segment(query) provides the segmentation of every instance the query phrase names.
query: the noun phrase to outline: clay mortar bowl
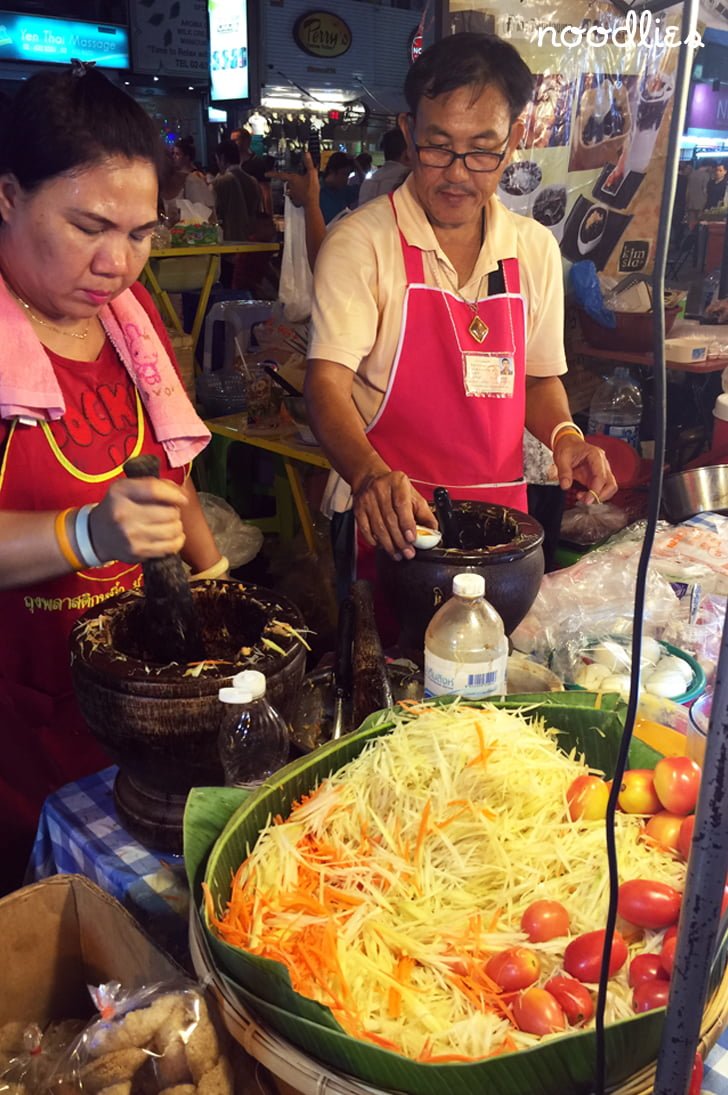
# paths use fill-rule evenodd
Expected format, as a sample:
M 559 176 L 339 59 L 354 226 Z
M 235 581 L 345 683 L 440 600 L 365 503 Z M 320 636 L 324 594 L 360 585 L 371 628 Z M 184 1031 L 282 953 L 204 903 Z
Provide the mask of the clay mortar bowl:
M 177 839 L 164 836 L 167 827 L 177 832 L 186 795 L 192 786 L 222 784 L 222 772 L 217 753 L 217 740 L 223 706 L 218 699 L 218 689 L 230 683 L 233 674 L 253 667 L 266 675 L 268 698 L 289 722 L 294 713 L 305 668 L 305 649 L 300 637 L 306 626 L 299 611 L 288 599 L 264 588 L 232 581 L 208 580 L 192 584 L 192 595 L 199 614 L 207 661 L 190 665 L 150 663 L 144 659 L 140 631 L 144 595 L 138 589 L 115 596 L 85 614 L 73 628 L 70 640 L 72 677 L 81 712 L 92 733 L 121 769 L 115 796 L 124 820 L 135 833 L 146 826 L 143 836 L 156 847 L 170 847 Z
M 380 549 L 376 552 L 378 574 L 386 597 L 401 627 L 397 645 L 403 649 L 422 650 L 427 625 L 439 606 L 451 596 L 453 577 L 460 572 L 474 572 L 482 574 L 485 580 L 485 596 L 502 618 L 507 636 L 517 627 L 534 602 L 544 574 L 543 529 L 540 523 L 526 513 L 496 504 L 464 500 L 452 502 L 452 507 L 460 546 L 453 548 L 436 547 L 428 550 L 417 549 L 414 559 L 397 562 Z

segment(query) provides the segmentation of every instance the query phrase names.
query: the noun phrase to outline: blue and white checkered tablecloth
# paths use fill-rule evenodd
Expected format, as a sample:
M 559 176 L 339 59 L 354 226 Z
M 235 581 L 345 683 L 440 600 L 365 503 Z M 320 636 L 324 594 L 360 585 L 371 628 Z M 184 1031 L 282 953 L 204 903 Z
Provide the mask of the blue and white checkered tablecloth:
M 705 1064 L 705 1072 L 701 1091 L 713 1095 L 726 1095 L 728 1091 L 728 1030 L 723 1032 L 719 1040 L 713 1048 L 707 1058 Z
M 125 830 L 118 816 L 113 797 L 113 786 L 118 768 L 112 767 L 68 785 L 48 797 L 43 807 L 26 877 L 29 883 L 59 873 L 82 873 L 126 906 L 153 938 L 178 960 L 188 962 L 187 924 L 189 897 L 182 856 L 154 851 L 142 845 Z

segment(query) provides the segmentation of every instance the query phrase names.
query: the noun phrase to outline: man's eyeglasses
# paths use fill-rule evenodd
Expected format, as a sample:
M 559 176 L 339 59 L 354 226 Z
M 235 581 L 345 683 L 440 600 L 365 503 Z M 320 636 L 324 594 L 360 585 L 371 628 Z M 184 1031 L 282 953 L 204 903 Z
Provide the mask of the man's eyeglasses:
M 479 151 L 472 151 L 464 153 L 459 153 L 442 146 L 430 146 L 414 144 L 420 163 L 424 166 L 442 169 L 448 168 L 457 160 L 462 160 L 465 167 L 469 172 L 484 173 L 496 171 L 504 160 L 508 152 L 507 147 L 503 152 Z M 506 140 L 510 139 L 510 134 Z

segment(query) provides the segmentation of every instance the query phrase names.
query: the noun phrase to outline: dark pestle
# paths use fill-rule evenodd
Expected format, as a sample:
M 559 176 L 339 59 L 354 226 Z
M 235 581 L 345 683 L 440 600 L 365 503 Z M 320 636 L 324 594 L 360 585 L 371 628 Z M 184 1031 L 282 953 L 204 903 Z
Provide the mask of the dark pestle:
M 359 580 L 352 584 L 351 595 L 354 605 L 353 674 L 352 689 L 352 725 L 355 730 L 365 718 L 374 711 L 393 706 L 393 698 L 380 638 L 375 620 L 371 584 L 366 581 Z
M 143 634 L 142 645 L 149 660 L 161 664 L 176 662 L 181 664 L 204 659 L 204 649 L 200 625 L 186 574 L 180 556 L 174 554 L 143 561 L 144 591 Z M 159 459 L 150 454 L 131 458 L 123 465 L 127 478 L 159 477 Z
M 436 487 L 433 495 L 436 515 L 442 536 L 442 548 L 454 548 L 459 546 L 457 521 L 452 506 L 452 502 L 446 487 Z

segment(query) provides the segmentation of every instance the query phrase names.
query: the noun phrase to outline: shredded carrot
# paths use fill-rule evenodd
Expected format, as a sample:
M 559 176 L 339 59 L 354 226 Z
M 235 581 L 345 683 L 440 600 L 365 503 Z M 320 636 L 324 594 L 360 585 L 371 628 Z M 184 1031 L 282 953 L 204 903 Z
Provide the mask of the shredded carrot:
M 485 971 L 489 957 L 508 947 L 528 945 L 539 955 L 542 982 L 563 969 L 563 950 L 558 941 L 526 945 L 520 919 L 527 906 L 539 897 L 564 902 L 572 917 L 570 936 L 602 927 L 607 892 L 602 829 L 570 822 L 565 794 L 573 778 L 590 770 L 580 757 L 559 752 L 555 732 L 547 730 L 541 717 L 459 704 L 440 708 L 407 700 L 395 717 L 396 730 L 369 741 L 355 759 L 299 797 L 286 816 L 269 820 L 250 855 L 230 877 L 230 892 L 221 899 L 204 887 L 204 911 L 211 932 L 231 945 L 285 966 L 294 991 L 325 1006 L 347 1035 L 424 1062 L 445 1064 L 476 1060 L 533 1045 L 533 1037 L 518 1030 L 512 1012 L 513 994 L 504 993 Z M 685 864 L 640 835 L 643 820 L 626 814 L 616 817 L 622 878 L 651 877 L 684 890 Z M 631 996 L 624 967 L 608 988 L 607 1022 L 627 1015 Z M 632 955 L 646 948 L 642 932 L 627 937 Z M 659 938 L 649 935 L 650 950 L 659 950 Z

